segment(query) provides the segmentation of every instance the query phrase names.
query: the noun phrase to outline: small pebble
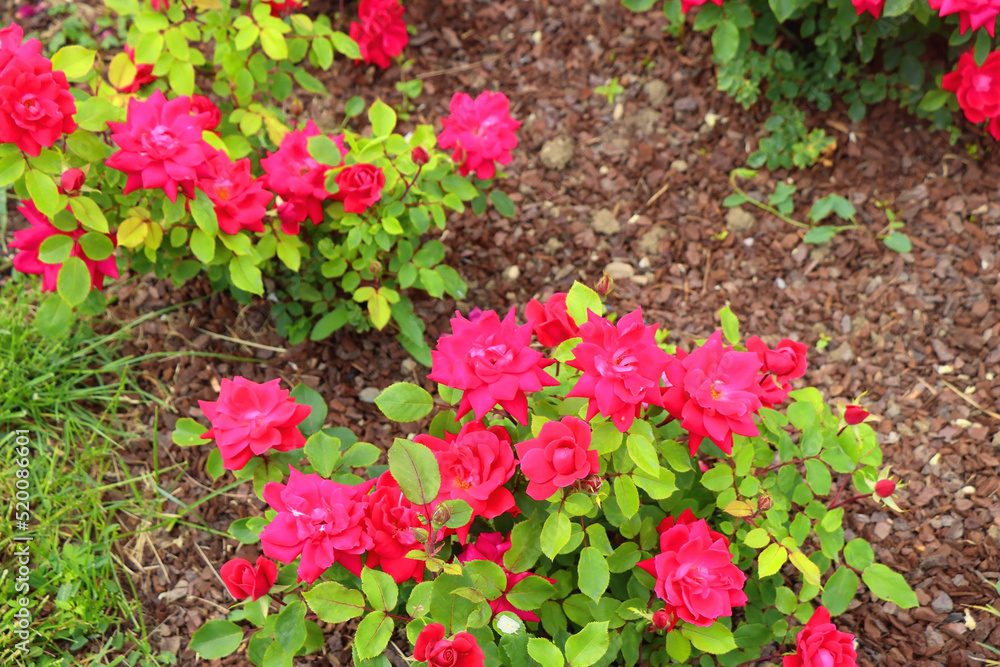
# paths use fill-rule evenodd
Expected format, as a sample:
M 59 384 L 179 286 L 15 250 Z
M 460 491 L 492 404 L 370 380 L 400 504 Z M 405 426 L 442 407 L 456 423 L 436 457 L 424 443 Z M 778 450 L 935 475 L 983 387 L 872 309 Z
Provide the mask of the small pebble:
M 367 403 L 374 403 L 376 398 L 381 394 L 381 390 L 375 387 L 365 387 L 360 391 L 358 396 L 361 401 Z
M 935 597 L 931 603 L 931 608 L 936 612 L 940 614 L 946 614 L 951 612 L 954 607 L 953 602 L 949 595 L 942 591 Z

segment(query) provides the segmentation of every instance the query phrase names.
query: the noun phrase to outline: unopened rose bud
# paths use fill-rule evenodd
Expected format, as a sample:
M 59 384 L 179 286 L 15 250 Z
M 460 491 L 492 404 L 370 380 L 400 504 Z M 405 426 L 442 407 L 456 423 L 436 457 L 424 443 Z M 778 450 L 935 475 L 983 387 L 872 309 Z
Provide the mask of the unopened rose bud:
M 845 422 L 850 425 L 856 425 L 861 423 L 871 414 L 859 406 L 855 405 L 849 405 L 845 408 L 844 415 Z
M 653 624 L 656 628 L 661 630 L 666 628 L 669 624 L 670 620 L 670 615 L 665 611 L 661 610 L 654 613 L 652 619 Z
M 78 192 L 86 180 L 86 176 L 82 170 L 75 168 L 71 168 L 61 174 L 60 183 L 65 193 L 74 193 Z
M 301 116 L 304 112 L 304 104 L 301 99 L 297 97 L 293 97 L 289 103 L 289 114 L 295 117 Z
M 765 494 L 761 494 L 758 498 L 758 511 L 766 511 L 773 507 L 773 501 L 769 495 Z
M 444 525 L 451 519 L 452 513 L 450 508 L 446 505 L 439 505 L 435 510 L 432 516 L 433 522 L 439 525 Z
M 369 266 L 369 271 L 374 275 L 380 275 L 383 271 L 383 267 L 382 263 L 377 260 L 372 260 Z
M 595 286 L 595 291 L 602 297 L 606 296 L 612 292 L 614 288 L 614 280 L 606 273 L 604 273 Z
M 582 490 L 592 494 L 598 494 L 603 486 L 603 478 L 598 475 L 591 475 L 581 480 Z
M 709 465 L 703 461 L 699 461 L 698 463 L 700 471 L 704 474 L 705 473 L 710 469 Z
M 427 151 L 422 146 L 416 146 L 412 152 L 412 159 L 415 164 L 420 166 L 425 165 L 430 161 L 430 157 Z
M 890 479 L 881 479 L 876 482 L 875 487 L 875 494 L 882 498 L 887 498 L 893 495 L 896 490 L 896 482 Z

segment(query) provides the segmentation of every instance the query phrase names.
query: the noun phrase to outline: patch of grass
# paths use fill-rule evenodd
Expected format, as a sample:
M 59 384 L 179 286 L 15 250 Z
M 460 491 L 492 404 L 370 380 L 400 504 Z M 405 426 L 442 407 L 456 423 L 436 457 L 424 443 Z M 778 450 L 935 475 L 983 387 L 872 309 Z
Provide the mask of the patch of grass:
M 129 406 L 137 402 L 160 402 L 133 382 L 129 369 L 144 358 L 118 359 L 115 354 L 128 328 L 100 337 L 81 324 L 67 341 L 42 339 L 31 322 L 38 300 L 21 285 L 10 282 L 0 289 L 0 496 L 7 507 L 5 529 L 0 535 L 0 597 L 6 601 L 0 621 L 0 665 L 137 665 L 173 664 L 174 655 L 154 656 L 130 572 L 116 543 L 122 530 L 119 522 L 125 514 L 146 526 L 162 502 L 150 492 L 159 469 L 141 478 L 130 477 L 120 458 L 121 448 L 136 436 L 128 431 Z M 16 651 L 19 639 L 13 632 L 14 600 L 26 594 L 15 590 L 18 561 L 12 557 L 15 536 L 30 536 L 29 608 L 33 618 L 28 655 Z M 27 533 L 18 530 L 13 513 L 18 482 L 15 441 L 15 430 L 27 431 L 30 440 L 27 471 L 31 514 Z

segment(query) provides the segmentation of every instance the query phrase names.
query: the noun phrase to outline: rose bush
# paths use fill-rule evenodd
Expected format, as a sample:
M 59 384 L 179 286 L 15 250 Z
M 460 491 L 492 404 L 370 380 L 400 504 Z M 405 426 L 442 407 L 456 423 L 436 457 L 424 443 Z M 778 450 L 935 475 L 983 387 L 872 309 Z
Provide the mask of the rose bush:
M 517 125 L 502 93 L 482 94 L 490 102 L 475 114 L 456 108 L 437 137 L 431 125 L 397 129 L 397 112 L 379 99 L 368 105 L 368 127 L 351 127 L 366 105 L 361 95 L 347 99 L 341 125 L 322 128 L 305 116 L 302 96 L 324 97 L 329 92 L 315 74 L 332 66 L 336 55 L 386 66 L 405 49 L 408 33 L 400 0 L 364 0 L 359 8 L 358 42 L 333 28 L 325 15 L 313 20 L 300 12 L 302 2 L 252 0 L 187 2 L 106 0 L 106 6 L 128 25 L 126 51 L 113 55 L 68 45 L 46 59 L 38 40 L 26 39 L 17 25 L 0 30 L 0 189 L 12 185 L 16 197 L 37 207 L 15 263 L 18 271 L 44 275 L 43 289 L 55 292 L 43 305 L 36 323 L 54 337 L 67 331 L 76 311 L 95 315 L 105 307 L 104 279 L 125 272 L 154 274 L 178 285 L 204 272 L 215 291 L 228 290 L 242 303 L 266 294 L 279 332 L 294 342 L 325 339 L 344 326 L 384 329 L 391 323 L 404 347 L 424 365 L 431 361 L 422 321 L 414 315 L 409 293 L 418 289 L 435 298 L 464 296 L 467 286 L 456 271 L 442 263 L 446 249 L 435 236 L 445 228 L 448 214 L 471 206 L 480 215 L 490 201 L 507 217 L 513 214 L 513 202 L 502 192 L 484 193 L 498 173 L 493 163 L 509 164 Z M 443 149 L 455 149 L 454 124 L 478 141 L 454 161 Z
M 802 109 L 808 106 L 828 112 L 837 99 L 844 101 L 850 120 L 861 121 L 870 106 L 889 98 L 937 129 L 950 129 L 953 142 L 958 137 L 957 114 L 960 108 L 972 124 L 988 121 L 987 130 L 1000 141 L 1000 119 L 996 120 L 1000 101 L 1000 86 L 993 84 L 995 28 L 1000 1 L 955 2 L 942 0 L 713 0 L 714 4 L 687 0 L 622 0 L 623 4 L 634 11 L 644 11 L 660 5 L 668 21 L 667 31 L 683 39 L 690 11 L 694 30 L 712 33 L 714 60 L 718 67 L 718 87 L 748 109 L 762 97 L 771 103 L 772 116 L 763 124 L 768 133 L 748 157 L 748 167 L 786 168 L 807 167 L 828 155 L 837 145 L 822 127 L 808 129 Z M 946 40 L 948 49 L 939 49 L 937 44 Z
M 852 637 L 836 628 L 830 616 L 844 612 L 864 584 L 871 595 L 909 609 L 918 603 L 902 576 L 875 561 L 872 547 L 861 538 L 846 539 L 844 507 L 855 501 L 893 504 L 895 490 L 873 429 L 858 416 L 857 406 L 830 408 L 815 388 L 794 386 L 807 371 L 808 351 L 795 341 L 741 340 L 738 324 L 727 308 L 721 312 L 723 329 L 692 346 L 666 345 L 638 311 L 619 316 L 607 313 L 598 294 L 577 282 L 560 302 L 578 333 L 542 353 L 531 346 L 531 325 L 488 311 L 452 320 L 454 329 L 439 338 L 428 386 L 437 378 L 438 402 L 425 388 L 401 382 L 386 388 L 375 402 L 391 421 L 412 422 L 430 416 L 436 404 L 444 407 L 413 440 L 397 438 L 380 466 L 381 451 L 344 428 L 323 428 L 327 406 L 315 391 L 299 385 L 285 398 L 311 410 L 299 426 L 306 443 L 294 451 L 267 449 L 231 474 L 249 480 L 266 506 L 262 516 L 239 519 L 229 529 L 234 538 L 283 565 L 267 596 L 237 602 L 227 618 L 211 620 L 194 634 L 191 645 L 206 660 L 236 651 L 250 629 L 246 658 L 254 665 L 274 664 L 322 648 L 320 625 L 359 619 L 352 645 L 355 665 L 387 667 L 386 648 L 396 629 L 404 627 L 416 664 L 479 666 L 738 665 L 764 657 L 789 665 L 855 665 Z M 254 392 L 226 398 L 227 417 L 250 426 L 270 415 Z M 203 424 L 182 418 L 173 437 L 182 446 L 205 444 Z M 492 393 L 470 400 L 484 382 L 505 386 L 502 396 L 524 395 L 523 412 Z M 219 447 L 212 448 L 208 469 L 216 479 L 226 473 Z M 238 598 L 251 587 L 251 571 L 242 566 Z

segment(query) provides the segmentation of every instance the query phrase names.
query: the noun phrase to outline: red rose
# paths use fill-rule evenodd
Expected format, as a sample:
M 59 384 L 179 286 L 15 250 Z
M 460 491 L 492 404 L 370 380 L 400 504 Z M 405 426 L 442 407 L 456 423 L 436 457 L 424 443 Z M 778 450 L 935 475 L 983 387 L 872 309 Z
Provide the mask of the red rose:
M 14 58 L 18 57 L 29 61 L 41 55 L 42 44 L 36 39 L 31 39 L 24 41 L 24 33 L 22 28 L 15 23 L 0 30 L 0 71 Z
M 971 51 L 962 54 L 954 71 L 944 76 L 941 85 L 942 89 L 954 92 L 963 111 L 970 122 L 979 123 L 1000 116 L 1000 50 L 990 53 L 981 67 L 977 65 Z
M 339 190 L 331 197 L 335 200 L 344 202 L 344 212 L 353 213 L 362 213 L 379 200 L 381 196 L 382 189 L 385 184 L 385 176 L 381 169 L 370 164 L 360 163 L 343 169 L 334 177 Z
M 390 59 L 401 54 L 409 39 L 405 23 L 402 18 L 404 7 L 396 0 L 361 0 L 358 10 L 359 22 L 352 22 L 349 31 L 350 37 L 358 43 L 362 59 L 369 64 L 373 63 L 384 70 L 392 64 Z
M 662 610 L 654 612 L 652 619 L 653 625 L 658 629 L 663 629 L 667 627 L 670 622 L 671 618 L 670 614 Z
M 685 13 L 691 9 L 692 7 L 704 5 L 708 0 L 682 0 L 681 5 L 682 13 Z M 709 0 L 718 6 L 722 6 L 724 0 Z
M 206 168 L 212 173 L 198 179 L 197 185 L 209 198 L 213 202 L 220 229 L 227 234 L 236 234 L 242 229 L 257 232 L 264 232 L 262 221 L 266 213 L 266 207 L 273 195 L 263 189 L 262 179 L 255 180 L 252 175 L 250 159 L 246 158 L 233 162 L 223 151 L 218 151 L 206 164 Z
M 782 339 L 772 351 L 758 336 L 752 336 L 746 343 L 747 350 L 756 353 L 762 364 L 762 370 L 775 376 L 777 380 L 782 381 L 800 378 L 804 375 L 807 367 L 807 362 L 806 358 L 808 349 L 805 344 L 787 339 Z
M 504 94 L 484 91 L 474 99 L 464 93 L 454 94 L 449 106 L 450 116 L 442 119 L 443 131 L 437 138 L 441 149 L 453 149 L 452 160 L 459 165 L 459 173 L 464 176 L 474 172 L 479 179 L 489 179 L 495 177 L 496 163 L 506 165 L 512 161 L 511 150 L 517 146 L 518 140 L 515 132 L 522 124 L 511 117 L 509 100 Z
M 128 56 L 130 60 L 136 67 L 136 74 L 134 80 L 128 85 L 117 89 L 119 92 L 127 94 L 137 92 L 142 85 L 156 80 L 158 78 L 152 74 L 155 65 L 146 63 L 142 64 L 135 63 L 135 51 L 130 45 L 124 45 L 124 51 Z
M 965 34 L 970 28 L 974 30 L 984 27 L 990 36 L 994 37 L 996 18 L 1000 10 L 1000 0 L 928 0 L 931 8 L 937 10 L 942 18 L 951 14 L 959 13 L 960 34 Z
M 39 156 L 42 148 L 52 146 L 65 134 L 70 134 L 77 128 L 73 116 L 76 112 L 76 105 L 64 72 L 53 71 L 51 61 L 39 54 L 32 40 L 25 44 L 18 44 L 12 57 L 7 58 L 19 34 L 15 30 L 0 37 L 0 62 L 6 61 L 0 73 L 0 143 L 12 143 L 30 156 Z
M 422 146 L 417 146 L 412 151 L 412 159 L 414 163 L 419 166 L 426 165 L 430 159 L 428 152 Z
M 855 667 L 857 655 L 853 645 L 854 635 L 839 631 L 831 622 L 830 613 L 822 606 L 817 608 L 809 621 L 796 637 L 796 654 L 783 657 L 783 667 Z
M 424 561 L 407 558 L 408 552 L 420 549 L 422 545 L 413 532 L 414 526 L 427 530 L 423 507 L 415 506 L 403 495 L 395 479 L 388 471 L 378 478 L 374 491 L 368 499 L 366 510 L 366 531 L 374 540 L 374 547 L 367 554 L 366 566 L 373 569 L 378 568 L 390 575 L 397 584 L 413 578 L 417 582 L 423 581 Z
M 896 490 L 896 481 L 889 479 L 881 479 L 876 482 L 874 491 L 880 498 L 887 498 L 893 495 Z
M 86 178 L 86 174 L 81 170 L 76 168 L 71 168 L 62 173 L 60 180 L 60 184 L 64 193 L 74 193 L 78 192 L 85 182 Z
M 256 600 L 265 595 L 269 591 L 277 576 L 277 569 L 275 563 L 260 555 L 257 560 L 255 566 L 245 559 L 239 558 L 233 559 L 224 564 L 220 570 L 220 575 L 228 591 L 237 599 L 249 598 Z
M 424 627 L 418 635 L 414 648 L 414 658 L 418 661 L 426 662 L 429 667 L 483 667 L 485 658 L 482 650 L 478 645 L 474 636 L 467 632 L 459 632 L 449 640 L 444 639 L 445 633 L 444 626 L 439 623 L 431 623 Z
M 330 197 L 325 188 L 325 179 L 329 166 L 319 164 L 308 152 L 308 139 L 322 134 L 311 119 L 302 129 L 288 132 L 282 140 L 278 150 L 261 160 L 260 164 L 265 173 L 263 180 L 266 188 L 282 200 L 277 209 L 284 233 L 297 234 L 301 222 L 308 217 L 316 226 L 323 221 L 323 201 Z M 343 143 L 343 134 L 331 138 L 337 144 L 342 157 L 348 152 Z M 293 203 L 283 208 L 282 203 Z
M 263 0 L 267 4 L 271 6 L 271 15 L 277 17 L 282 16 L 298 8 L 302 4 L 302 0 Z
M 529 481 L 526 491 L 529 496 L 536 500 L 544 500 L 552 496 L 557 490 L 571 485 L 576 481 L 598 473 L 600 468 L 598 451 L 591 448 L 591 428 L 585 421 L 572 416 L 564 416 L 560 422 L 550 421 L 542 426 L 538 437 L 521 442 L 515 446 L 520 460 L 521 470 Z
M 879 18 L 884 6 L 885 0 L 851 0 L 858 16 L 867 11 L 875 18 Z
M 856 425 L 861 423 L 871 414 L 859 406 L 855 405 L 847 405 L 844 411 L 844 418 L 848 425 Z
M 447 433 L 444 440 L 426 434 L 418 435 L 415 441 L 428 447 L 435 455 L 440 466 L 441 484 L 438 499 L 462 499 L 470 505 L 475 516 L 491 519 L 513 508 L 515 504 L 514 498 L 510 491 L 502 486 L 514 475 L 516 463 L 509 433 L 501 426 L 492 426 L 487 429 L 480 421 L 466 423 L 457 435 Z M 459 537 L 464 541 L 472 521 L 468 525 L 458 530 Z
M 690 508 L 686 508 L 677 518 L 669 515 L 661 521 L 657 528 L 658 534 L 662 534 L 676 525 L 690 525 L 700 521 L 693 513 Z M 712 540 L 723 540 L 728 549 L 729 542 L 728 538 L 714 530 L 709 530 L 709 534 Z M 701 472 L 707 472 L 707 466 Z M 704 465 L 702 461 L 698 465 Z
M 565 341 L 578 335 L 579 328 L 567 310 L 566 303 L 567 293 L 554 293 L 543 306 L 537 299 L 530 300 L 525 308 L 526 319 L 531 323 L 532 328 L 540 343 L 547 347 L 554 347 Z
M 207 97 L 200 95 L 191 95 L 191 114 L 197 118 L 201 116 L 200 121 L 204 130 L 211 131 L 217 128 L 222 118 L 220 109 Z

